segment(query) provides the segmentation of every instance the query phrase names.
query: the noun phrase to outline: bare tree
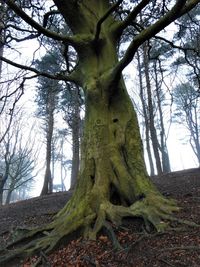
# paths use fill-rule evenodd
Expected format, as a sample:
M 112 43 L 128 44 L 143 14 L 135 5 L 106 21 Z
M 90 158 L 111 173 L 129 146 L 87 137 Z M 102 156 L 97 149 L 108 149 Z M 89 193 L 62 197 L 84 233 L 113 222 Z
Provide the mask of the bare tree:
M 36 173 L 34 175 L 34 169 L 36 165 L 38 150 L 35 149 L 35 143 L 34 138 L 32 141 L 32 129 L 28 131 L 24 129 L 23 124 L 22 117 L 22 113 L 18 113 L 18 117 L 15 113 L 15 118 L 12 125 L 6 135 L 0 147 L 1 153 L 1 160 L 0 165 L 1 169 L 0 194 L 0 202 L 2 206 L 4 197 L 6 204 L 10 202 L 11 196 L 14 191 L 23 185 L 29 183 L 35 177 Z M 25 132 L 27 132 L 27 136 L 27 141 L 25 141 Z M 5 195 L 5 197 L 2 196 Z

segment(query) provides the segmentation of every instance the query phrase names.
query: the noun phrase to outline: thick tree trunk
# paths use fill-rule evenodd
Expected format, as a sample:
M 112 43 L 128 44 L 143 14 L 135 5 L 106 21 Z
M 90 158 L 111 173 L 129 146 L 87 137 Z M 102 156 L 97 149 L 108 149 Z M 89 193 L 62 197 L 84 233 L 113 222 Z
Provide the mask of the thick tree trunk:
M 101 228 L 107 225 L 108 221 L 119 224 L 124 217 L 130 216 L 143 217 L 146 224 L 151 223 L 159 232 L 166 227 L 165 219 L 169 220 L 172 216 L 172 212 L 178 210 L 174 202 L 166 199 L 159 193 L 147 175 L 143 154 L 143 149 L 136 115 L 121 76 L 114 80 L 112 70 L 119 60 L 116 49 L 117 43 L 114 36 L 109 32 L 114 20 L 110 17 L 105 20 L 101 29 L 101 37 L 95 44 L 93 34 L 99 19 L 109 8 L 108 1 L 98 1 L 92 2 L 88 1 L 86 6 L 81 1 L 74 11 L 77 15 L 75 19 L 68 14 L 74 12 L 69 8 L 76 7 L 71 2 L 54 0 L 74 33 L 84 33 L 82 41 L 76 48 L 79 56 L 79 85 L 84 89 L 85 97 L 86 113 L 84 127 L 84 133 L 81 146 L 81 160 L 78 180 L 72 197 L 66 205 L 57 215 L 54 221 L 47 228 L 54 229 L 37 244 L 37 249 L 44 249 L 48 252 L 66 235 L 80 228 L 84 236 L 94 239 Z M 81 24 L 79 18 L 83 19 Z M 93 16 L 97 12 L 97 16 Z
M 112 194 L 118 195 L 118 201 L 127 205 L 129 205 L 139 198 L 141 194 L 145 194 L 143 186 L 154 191 L 153 186 L 149 181 L 143 157 L 143 150 L 136 115 L 125 89 L 122 83 L 119 88 L 116 89 L 117 95 L 112 95 L 112 99 L 106 99 L 106 90 L 102 88 L 101 90 L 97 88 L 96 92 L 88 93 L 86 105 L 86 114 L 84 136 L 82 147 L 82 163 L 80 176 L 88 180 L 86 184 L 91 185 L 90 189 L 99 195 L 102 193 L 102 197 L 106 197 L 107 199 L 112 201 Z M 98 104 L 96 103 L 96 99 L 99 99 Z M 102 190 L 97 189 L 100 186 Z
M 170 219 L 173 211 L 178 209 L 173 201 L 165 199 L 157 190 L 149 178 L 147 174 L 143 156 L 143 151 L 139 129 L 136 114 L 133 108 L 125 87 L 122 80 L 113 93 L 111 98 L 106 87 L 99 88 L 98 83 L 87 89 L 86 98 L 86 115 L 84 129 L 84 135 L 82 144 L 81 163 L 78 181 L 75 191 L 72 197 L 65 207 L 58 213 L 53 223 L 49 225 L 49 229 L 55 229 L 37 245 L 38 247 L 47 249 L 47 252 L 53 248 L 59 242 L 60 238 L 77 229 L 81 229 L 85 237 L 95 239 L 97 234 L 101 228 L 107 225 L 107 221 L 117 224 L 120 224 L 123 218 L 129 216 L 143 217 L 146 225 L 151 224 L 159 231 L 163 230 L 166 226 L 163 219 Z

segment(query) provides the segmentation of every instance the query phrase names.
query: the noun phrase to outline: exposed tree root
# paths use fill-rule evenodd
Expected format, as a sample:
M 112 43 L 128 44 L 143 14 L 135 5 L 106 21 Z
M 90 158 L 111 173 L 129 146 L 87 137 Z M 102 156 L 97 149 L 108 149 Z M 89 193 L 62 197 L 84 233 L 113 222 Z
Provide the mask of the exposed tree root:
M 79 229 L 81 229 L 85 237 L 91 239 L 95 239 L 98 232 L 104 227 L 109 231 L 114 247 L 120 249 L 121 247 L 117 239 L 109 222 L 120 225 L 124 217 L 139 217 L 143 218 L 146 226 L 152 225 L 158 232 L 162 232 L 169 226 L 169 222 L 176 222 L 192 226 L 198 226 L 197 224 L 183 220 L 178 219 L 173 216 L 172 213 L 179 210 L 174 201 L 164 198 L 162 195 L 151 192 L 140 200 L 137 201 L 128 207 L 112 204 L 110 201 L 106 200 L 100 204 L 98 209 L 95 213 L 93 206 L 90 202 L 92 198 L 86 197 L 82 200 L 76 208 L 73 208 L 73 198 L 68 203 L 60 212 L 53 222 L 44 227 L 33 230 L 22 232 L 20 234 L 8 247 L 1 251 L 0 263 L 6 262 L 16 257 L 22 257 L 31 255 L 43 251 L 45 255 L 52 251 L 59 243 L 65 237 L 69 234 Z M 17 245 L 17 243 L 33 239 L 32 241 L 19 248 L 12 250 L 10 246 Z

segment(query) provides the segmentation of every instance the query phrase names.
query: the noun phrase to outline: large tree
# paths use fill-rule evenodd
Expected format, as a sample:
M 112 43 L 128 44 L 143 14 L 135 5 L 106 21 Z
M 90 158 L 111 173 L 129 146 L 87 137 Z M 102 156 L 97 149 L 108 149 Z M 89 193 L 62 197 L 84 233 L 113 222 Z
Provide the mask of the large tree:
M 23 66 L 24 69 L 53 78 L 74 82 L 84 89 L 86 110 L 81 153 L 81 163 L 77 186 L 71 199 L 57 215 L 54 221 L 43 229 L 33 231 L 27 235 L 34 234 L 41 230 L 44 236 L 25 246 L 29 252 L 42 249 L 47 252 L 51 251 L 63 237 L 75 230 L 81 229 L 84 236 L 95 239 L 96 235 L 103 226 L 109 228 L 108 221 L 119 225 L 125 216 L 142 217 L 147 224 L 151 223 L 159 232 L 167 226 L 166 220 L 173 220 L 172 214 L 177 208 L 173 201 L 168 200 L 159 193 L 149 179 L 144 162 L 142 144 L 136 114 L 126 90 L 122 75 L 122 71 L 132 60 L 138 48 L 146 41 L 153 37 L 176 19 L 196 6 L 200 0 L 159 1 L 141 0 L 127 6 L 131 10 L 123 12 L 123 1 L 96 0 L 92 1 L 88 0 L 54 0 L 55 8 L 49 12 L 60 13 L 71 30 L 71 36 L 51 31 L 44 27 L 31 17 L 23 9 L 23 3 L 19 6 L 12 0 L 5 0 L 6 4 L 41 35 L 45 35 L 75 49 L 77 54 L 77 62 L 73 70 L 67 73 L 65 70 L 60 74 L 41 73 L 31 67 Z M 123 57 L 119 58 L 118 54 L 120 42 L 131 26 L 133 30 L 132 39 Z M 137 19 L 141 12 L 147 15 L 145 20 L 149 20 L 148 26 L 138 25 Z M 23 247 L 10 255 L 4 256 L 2 260 L 23 252 Z M 1 57 L 5 61 L 19 67 L 23 67 L 18 64 Z M 34 15 L 40 13 L 38 8 Z M 44 22 L 50 17 L 46 15 Z M 43 23 L 45 27 L 48 23 Z

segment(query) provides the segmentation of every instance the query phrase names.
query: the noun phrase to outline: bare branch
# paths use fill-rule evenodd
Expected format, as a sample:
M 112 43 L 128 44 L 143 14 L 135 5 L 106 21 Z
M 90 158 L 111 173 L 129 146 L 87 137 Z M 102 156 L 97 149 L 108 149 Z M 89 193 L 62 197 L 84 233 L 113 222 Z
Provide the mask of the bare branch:
M 52 10 L 48 12 L 44 15 L 43 23 L 43 27 L 46 28 L 48 21 L 49 17 L 53 15 L 59 14 L 61 13 L 57 10 Z
M 194 51 L 195 53 L 196 49 L 195 48 L 187 47 L 183 47 L 179 45 L 175 45 L 172 41 L 170 41 L 163 37 L 159 36 L 155 36 L 155 39 L 161 40 L 167 43 L 173 48 L 174 48 L 185 51 L 187 50 Z
M 71 45 L 74 45 L 75 43 L 73 38 L 68 36 L 59 34 L 55 32 L 49 30 L 45 28 L 34 20 L 29 16 L 19 7 L 11 0 L 2 0 L 19 16 L 28 24 L 37 30 L 40 34 L 44 34 L 46 36 L 59 41 L 63 41 L 67 42 Z M 46 18 L 45 17 L 44 24 L 47 23 L 45 22 Z
M 37 74 L 37 76 L 43 76 L 51 79 L 58 80 L 69 81 L 74 82 L 76 81 L 75 74 L 74 72 L 69 75 L 63 74 L 65 72 L 58 73 L 54 75 L 49 73 L 39 71 L 36 69 L 32 67 L 27 66 L 20 64 L 19 64 L 8 59 L 2 56 L 0 56 L 0 60 L 1 60 L 17 68 L 33 72 Z M 36 77 L 35 75 L 34 77 Z
M 180 17 L 185 14 L 189 12 L 191 10 L 197 5 L 200 3 L 200 1 L 198 0 L 189 0 L 191 1 L 187 1 L 185 5 L 181 10 L 178 17 Z
M 151 0 L 142 0 L 130 13 L 124 21 L 120 23 L 116 30 L 116 32 L 120 33 L 129 25 L 131 25 L 136 18 L 137 16 L 142 10 L 150 1 Z
M 107 12 L 101 17 L 96 26 L 96 31 L 95 35 L 94 42 L 97 42 L 98 41 L 101 29 L 101 26 L 105 20 L 109 17 L 109 15 L 113 13 L 122 2 L 124 0 L 119 0 L 112 6 L 111 7 L 111 8 L 107 10 Z
M 156 22 L 142 31 L 136 36 L 129 46 L 124 56 L 121 60 L 116 66 L 113 70 L 112 73 L 114 80 L 119 80 L 121 76 L 121 73 L 126 66 L 131 62 L 137 50 L 140 45 L 154 36 L 171 23 L 182 15 L 188 12 L 193 8 L 199 3 L 200 3 L 200 0 L 192 0 L 188 1 L 187 6 L 186 4 L 187 0 L 177 0 L 176 3 L 169 12 L 168 12 L 161 18 Z

